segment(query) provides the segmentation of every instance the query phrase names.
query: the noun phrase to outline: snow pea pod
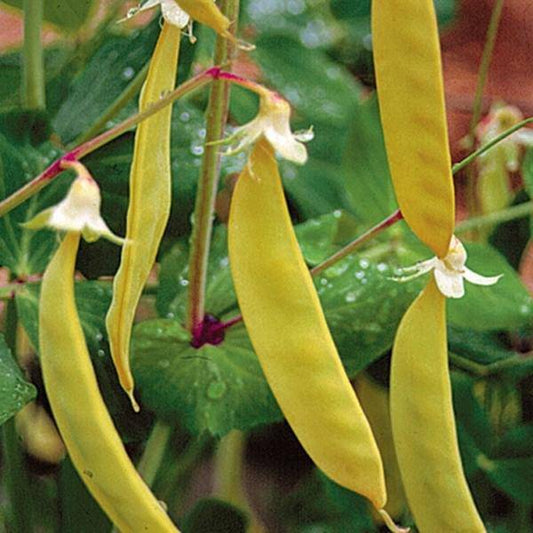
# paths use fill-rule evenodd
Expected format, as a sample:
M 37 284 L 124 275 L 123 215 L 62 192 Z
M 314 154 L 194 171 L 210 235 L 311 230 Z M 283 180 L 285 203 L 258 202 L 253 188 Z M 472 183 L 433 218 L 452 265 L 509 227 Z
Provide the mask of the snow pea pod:
M 486 531 L 480 518 L 466 481 L 460 458 L 452 405 L 452 395 L 448 367 L 445 308 L 445 298 L 439 291 L 433 278 L 404 315 L 397 333 L 393 351 L 391 374 L 391 414 L 395 446 L 408 502 L 420 532 L 437 533 L 443 532 L 480 533 Z
M 45 387 L 56 422 L 71 459 L 81 478 L 95 499 L 113 522 L 124 533 L 135 533 L 141 531 L 173 532 L 177 530 L 158 501 L 136 471 L 125 450 L 100 393 L 77 312 L 74 294 L 74 267 L 80 236 L 79 232 L 68 232 L 48 266 L 42 279 L 39 316 L 39 335 L 40 357 Z
M 130 175 L 130 194 L 127 220 L 126 241 L 123 247 L 120 266 L 114 280 L 113 298 L 106 320 L 112 358 L 118 373 L 120 383 L 129 396 L 135 411 L 139 408 L 133 396 L 134 383 L 129 364 L 129 345 L 134 315 L 144 285 L 153 266 L 161 239 L 169 217 L 171 200 L 170 135 L 171 105 L 139 124 L 136 132 L 133 158 Z M 181 31 L 176 27 L 165 22 L 153 55 L 145 84 L 141 93 L 139 108 L 142 112 L 160 98 L 162 94 L 174 88 Z
M 372 6 L 372 24 L 373 50 L 381 118 L 392 179 L 398 202 L 404 218 L 416 235 L 441 258 L 447 254 L 454 228 L 454 193 L 449 152 L 437 25 L 432 0 L 374 0 Z
M 247 165 L 239 177 L 232 198 L 228 230 L 230 265 L 243 319 L 267 380 L 280 407 L 303 447 L 319 468 L 337 483 L 367 497 L 378 510 L 382 511 L 386 501 L 384 474 L 380 455 L 370 427 L 342 365 L 324 317 L 316 291 L 296 239 L 285 201 L 272 146 L 263 138 L 255 145 Z

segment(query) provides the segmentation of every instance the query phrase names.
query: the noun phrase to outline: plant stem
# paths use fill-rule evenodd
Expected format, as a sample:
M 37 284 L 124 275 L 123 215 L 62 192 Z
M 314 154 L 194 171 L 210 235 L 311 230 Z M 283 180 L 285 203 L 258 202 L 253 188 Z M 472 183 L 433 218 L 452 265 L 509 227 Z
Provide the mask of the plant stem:
M 213 144 L 220 140 L 224 133 L 229 108 L 230 84 L 217 78 L 212 85 L 207 111 L 206 137 L 203 162 L 197 192 L 193 220 L 189 265 L 189 281 L 187 327 L 193 333 L 201 325 L 205 312 L 205 292 L 209 251 L 211 239 L 214 215 L 214 208 L 220 173 L 220 160 L 221 156 L 219 147 Z M 228 39 L 218 36 L 216 43 L 214 61 L 216 65 L 227 64 L 230 70 L 235 47 L 233 43 Z M 236 32 L 239 9 L 239 0 L 223 0 L 220 4 L 221 12 L 234 22 L 231 29 L 232 33 Z
M 476 89 L 475 93 L 471 120 L 469 130 L 468 138 L 471 148 L 474 144 L 474 134 L 476 126 L 480 119 L 482 108 L 482 101 L 483 93 L 493 52 L 504 2 L 504 0 L 496 0 L 487 31 L 485 43 L 479 69 Z M 476 189 L 476 184 L 475 175 L 472 169 L 467 170 L 466 196 L 467 206 L 469 214 L 477 214 Z
M 0 218 L 4 215 L 41 190 L 63 171 L 62 165 L 63 161 L 76 161 L 89 154 L 108 143 L 173 102 L 177 99 L 202 87 L 218 76 L 220 69 L 213 67 L 182 84 L 173 91 L 145 110 L 130 117 L 113 128 L 90 140 L 74 148 L 52 163 L 40 174 L 10 196 L 0 202 Z
M 533 123 L 533 117 L 529 117 L 516 124 L 503 132 L 486 144 L 475 151 L 459 162 L 452 166 L 452 170 L 453 174 L 457 173 L 468 165 L 478 157 L 489 150 L 503 140 L 528 124 Z
M 32 512 L 31 499 L 29 495 L 29 482 L 23 452 L 15 426 L 15 418 L 13 417 L 2 426 L 5 488 L 8 495 L 10 506 L 10 530 L 14 533 L 26 533 L 33 530 L 32 523 Z M 7 302 L 5 320 L 5 341 L 14 354 L 16 347 L 17 316 L 15 302 L 12 300 Z
M 513 206 L 502 210 L 466 220 L 456 226 L 456 232 L 460 233 L 487 226 L 489 226 L 528 216 L 533 214 L 533 201 Z
M 41 110 L 45 109 L 45 89 L 44 60 L 41 39 L 41 33 L 44 5 L 43 0 L 23 0 L 24 18 L 24 34 L 23 57 L 23 78 L 22 82 L 23 102 L 25 108 L 31 110 Z
M 522 365 L 526 360 L 528 354 L 523 354 L 504 359 L 488 364 L 481 364 L 454 353 L 449 354 L 450 361 L 457 367 L 467 371 L 474 375 L 482 377 L 488 377 L 504 370 L 516 367 Z
M 403 219 L 401 211 L 397 210 L 375 226 L 371 228 L 321 263 L 309 270 L 314 277 L 351 253 L 357 248 L 381 232 L 395 223 Z
M 234 505 L 242 508 L 247 506 L 242 486 L 243 457 L 245 446 L 245 438 L 243 432 L 237 430 L 233 430 L 222 438 L 217 448 L 215 456 L 214 475 L 214 495 L 219 498 Z
M 153 484 L 164 455 L 167 444 L 171 435 L 171 427 L 159 421 L 156 421 L 149 437 L 143 454 L 137 466 L 139 473 L 149 486 Z

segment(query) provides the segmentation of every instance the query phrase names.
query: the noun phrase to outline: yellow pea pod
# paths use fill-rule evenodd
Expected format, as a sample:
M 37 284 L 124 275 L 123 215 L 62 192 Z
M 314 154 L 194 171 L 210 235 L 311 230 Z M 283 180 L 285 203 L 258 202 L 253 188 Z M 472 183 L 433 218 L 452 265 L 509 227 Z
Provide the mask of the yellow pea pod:
M 130 194 L 127 218 L 126 240 L 122 250 L 121 263 L 114 281 L 112 302 L 106 320 L 111 353 L 121 385 L 129 396 L 135 411 L 140 410 L 133 396 L 134 383 L 129 364 L 129 344 L 135 312 L 144 285 L 153 266 L 161 239 L 169 217 L 171 202 L 170 140 L 171 105 L 139 124 L 135 137 L 134 152 L 130 175 Z M 163 94 L 174 89 L 181 32 L 177 27 L 165 23 L 156 46 L 139 102 L 140 111 L 145 110 Z
M 447 254 L 454 228 L 454 192 L 449 151 L 437 24 L 432 0 L 372 0 L 372 41 L 379 102 L 387 153 L 396 196 L 404 218 L 415 234 L 441 258 Z
M 194 20 L 200 23 L 208 26 L 215 30 L 219 34 L 225 37 L 233 38 L 228 29 L 231 23 L 229 19 L 224 15 L 221 12 L 213 0 L 176 0 L 177 4 Z
M 303 447 L 319 468 L 338 484 L 366 496 L 379 511 L 387 502 L 382 462 L 372 432 L 342 365 L 324 317 L 316 291 L 296 239 L 285 201 L 280 178 L 272 147 L 264 138 L 255 145 L 247 165 L 239 177 L 232 198 L 228 230 L 230 263 L 235 287 L 245 324 L 267 380 L 280 407 Z
M 463 472 L 457 441 L 448 368 L 446 333 L 445 298 L 439 291 L 432 277 L 428 285 L 411 306 L 400 323 L 393 350 L 391 374 L 391 414 L 394 442 L 408 503 L 418 528 L 423 533 L 446 533 L 450 532 L 479 533 L 486 531 L 477 511 Z
M 176 532 L 177 530 L 160 504 L 135 469 L 125 450 L 101 396 L 76 309 L 74 293 L 74 267 L 80 237 L 79 233 L 69 232 L 64 238 L 43 276 L 40 301 L 39 324 L 40 359 L 45 387 L 56 422 L 70 457 L 81 478 L 95 499 L 122 533 L 137 533 L 141 531 L 162 532 Z
M 375 382 L 366 373 L 360 373 L 353 384 L 364 412 L 369 422 L 377 443 L 383 461 L 387 495 L 387 502 L 385 509 L 393 519 L 399 518 L 404 512 L 406 508 L 406 500 L 393 441 L 390 411 L 389 393 L 386 389 Z

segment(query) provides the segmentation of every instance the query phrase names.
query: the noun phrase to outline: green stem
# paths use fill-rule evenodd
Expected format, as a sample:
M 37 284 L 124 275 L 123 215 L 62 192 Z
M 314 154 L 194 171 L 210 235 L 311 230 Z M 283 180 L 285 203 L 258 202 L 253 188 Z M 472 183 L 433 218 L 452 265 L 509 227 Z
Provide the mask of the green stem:
M 529 117 L 516 124 L 503 132 L 486 144 L 475 151 L 459 162 L 452 166 L 452 170 L 453 174 L 457 173 L 468 165 L 478 157 L 489 150 L 497 144 L 528 124 L 533 123 L 533 117 Z
M 310 270 L 312 277 L 317 275 L 345 257 L 353 253 L 356 249 L 369 240 L 373 238 L 382 231 L 402 219 L 403 217 L 399 209 L 397 210 L 382 221 L 361 235 L 344 247 L 318 265 L 314 267 Z
M 14 533 L 26 533 L 32 531 L 32 512 L 31 499 L 29 495 L 29 482 L 23 452 L 15 426 L 15 420 L 13 416 L 11 419 L 5 422 L 2 428 L 3 442 L 4 472 L 5 488 L 9 499 L 10 509 L 9 517 L 11 526 L 10 530 Z M 5 340 L 11 351 L 15 354 L 16 344 L 17 318 L 15 303 L 13 299 L 7 303 L 5 323 Z
M 105 129 L 106 124 L 117 115 L 119 111 L 123 109 L 128 104 L 141 88 L 146 78 L 149 66 L 149 62 L 147 62 L 131 82 L 118 97 L 104 112 L 90 128 L 89 130 L 78 137 L 72 144 L 74 146 L 81 144 L 89 140 Z
M 205 292 L 208 260 L 214 217 L 214 208 L 220 173 L 220 150 L 216 143 L 222 139 L 229 109 L 230 85 L 227 81 L 216 79 L 212 85 L 207 111 L 206 138 L 203 163 L 199 180 L 193 217 L 193 226 L 191 238 L 191 249 L 189 263 L 189 287 L 187 324 L 190 331 L 194 333 L 195 329 L 202 323 L 205 311 Z M 215 50 L 214 63 L 218 65 L 228 65 L 229 71 L 235 48 L 231 40 L 218 35 Z M 239 7 L 239 0 L 223 0 L 220 4 L 221 12 L 227 16 L 233 23 L 231 32 L 235 33 L 237 26 Z
M 479 69 L 477 82 L 469 131 L 468 138 L 471 148 L 474 144 L 474 134 L 476 126 L 480 119 L 482 108 L 482 101 L 483 93 L 487 78 L 490 64 L 493 52 L 504 2 L 504 0 L 496 0 L 487 31 L 486 38 Z M 467 173 L 466 194 L 467 207 L 470 214 L 477 214 L 476 189 L 476 184 L 475 175 L 472 169 L 468 169 Z
M 62 162 L 78 160 L 108 143 L 173 102 L 177 99 L 202 87 L 218 76 L 219 68 L 212 68 L 192 78 L 167 95 L 163 97 L 144 111 L 130 117 L 111 129 L 71 150 L 48 166 L 44 171 L 10 196 L 0 202 L 0 218 L 38 192 L 47 185 L 63 171 Z
M 161 422 L 156 421 L 149 437 L 143 454 L 137 466 L 139 473 L 149 486 L 153 484 L 163 458 L 167 444 L 171 435 L 171 427 Z
M 43 0 L 23 0 L 24 18 L 23 72 L 22 88 L 23 94 L 23 103 L 25 108 L 31 110 L 41 110 L 45 109 L 45 90 L 44 59 L 41 38 L 41 33 L 44 5 Z
M 243 456 L 246 443 L 244 433 L 238 430 L 234 430 L 227 434 L 219 443 L 215 456 L 214 473 L 214 495 L 219 498 L 241 508 L 248 507 L 243 491 L 242 482 L 243 460 Z
M 533 214 L 533 201 L 513 206 L 502 210 L 466 220 L 456 226 L 456 232 L 460 233 L 483 227 L 489 227 L 501 223 L 516 219 L 525 217 Z
M 467 371 L 474 375 L 481 377 L 488 377 L 502 371 L 523 365 L 528 355 L 524 354 L 513 356 L 487 365 L 481 364 L 454 353 L 450 353 L 449 356 L 451 362 L 457 367 Z

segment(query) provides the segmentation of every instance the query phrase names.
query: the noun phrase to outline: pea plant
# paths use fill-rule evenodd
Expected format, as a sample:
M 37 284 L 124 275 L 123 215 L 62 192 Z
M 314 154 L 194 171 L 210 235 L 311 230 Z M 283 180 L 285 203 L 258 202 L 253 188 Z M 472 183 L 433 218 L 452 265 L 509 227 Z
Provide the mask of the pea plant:
M 302 0 L 148 0 L 141 4 L 24 0 L 5 0 L 24 17 L 23 48 L 0 55 L 0 248 L 3 333 L 0 338 L 1 514 L 7 532 L 332 532 L 531 532 L 533 458 L 530 385 L 533 343 L 533 301 L 519 274 L 532 229 L 533 157 L 530 119 L 503 101 L 484 111 L 481 101 L 502 4 L 497 0 L 487 37 L 464 158 L 453 163 L 450 155 L 438 26 L 453 23 L 454 3 L 449 0 L 306 1 Z M 42 28 L 54 33 L 52 44 L 43 44 Z M 456 215 L 457 200 L 468 207 Z

